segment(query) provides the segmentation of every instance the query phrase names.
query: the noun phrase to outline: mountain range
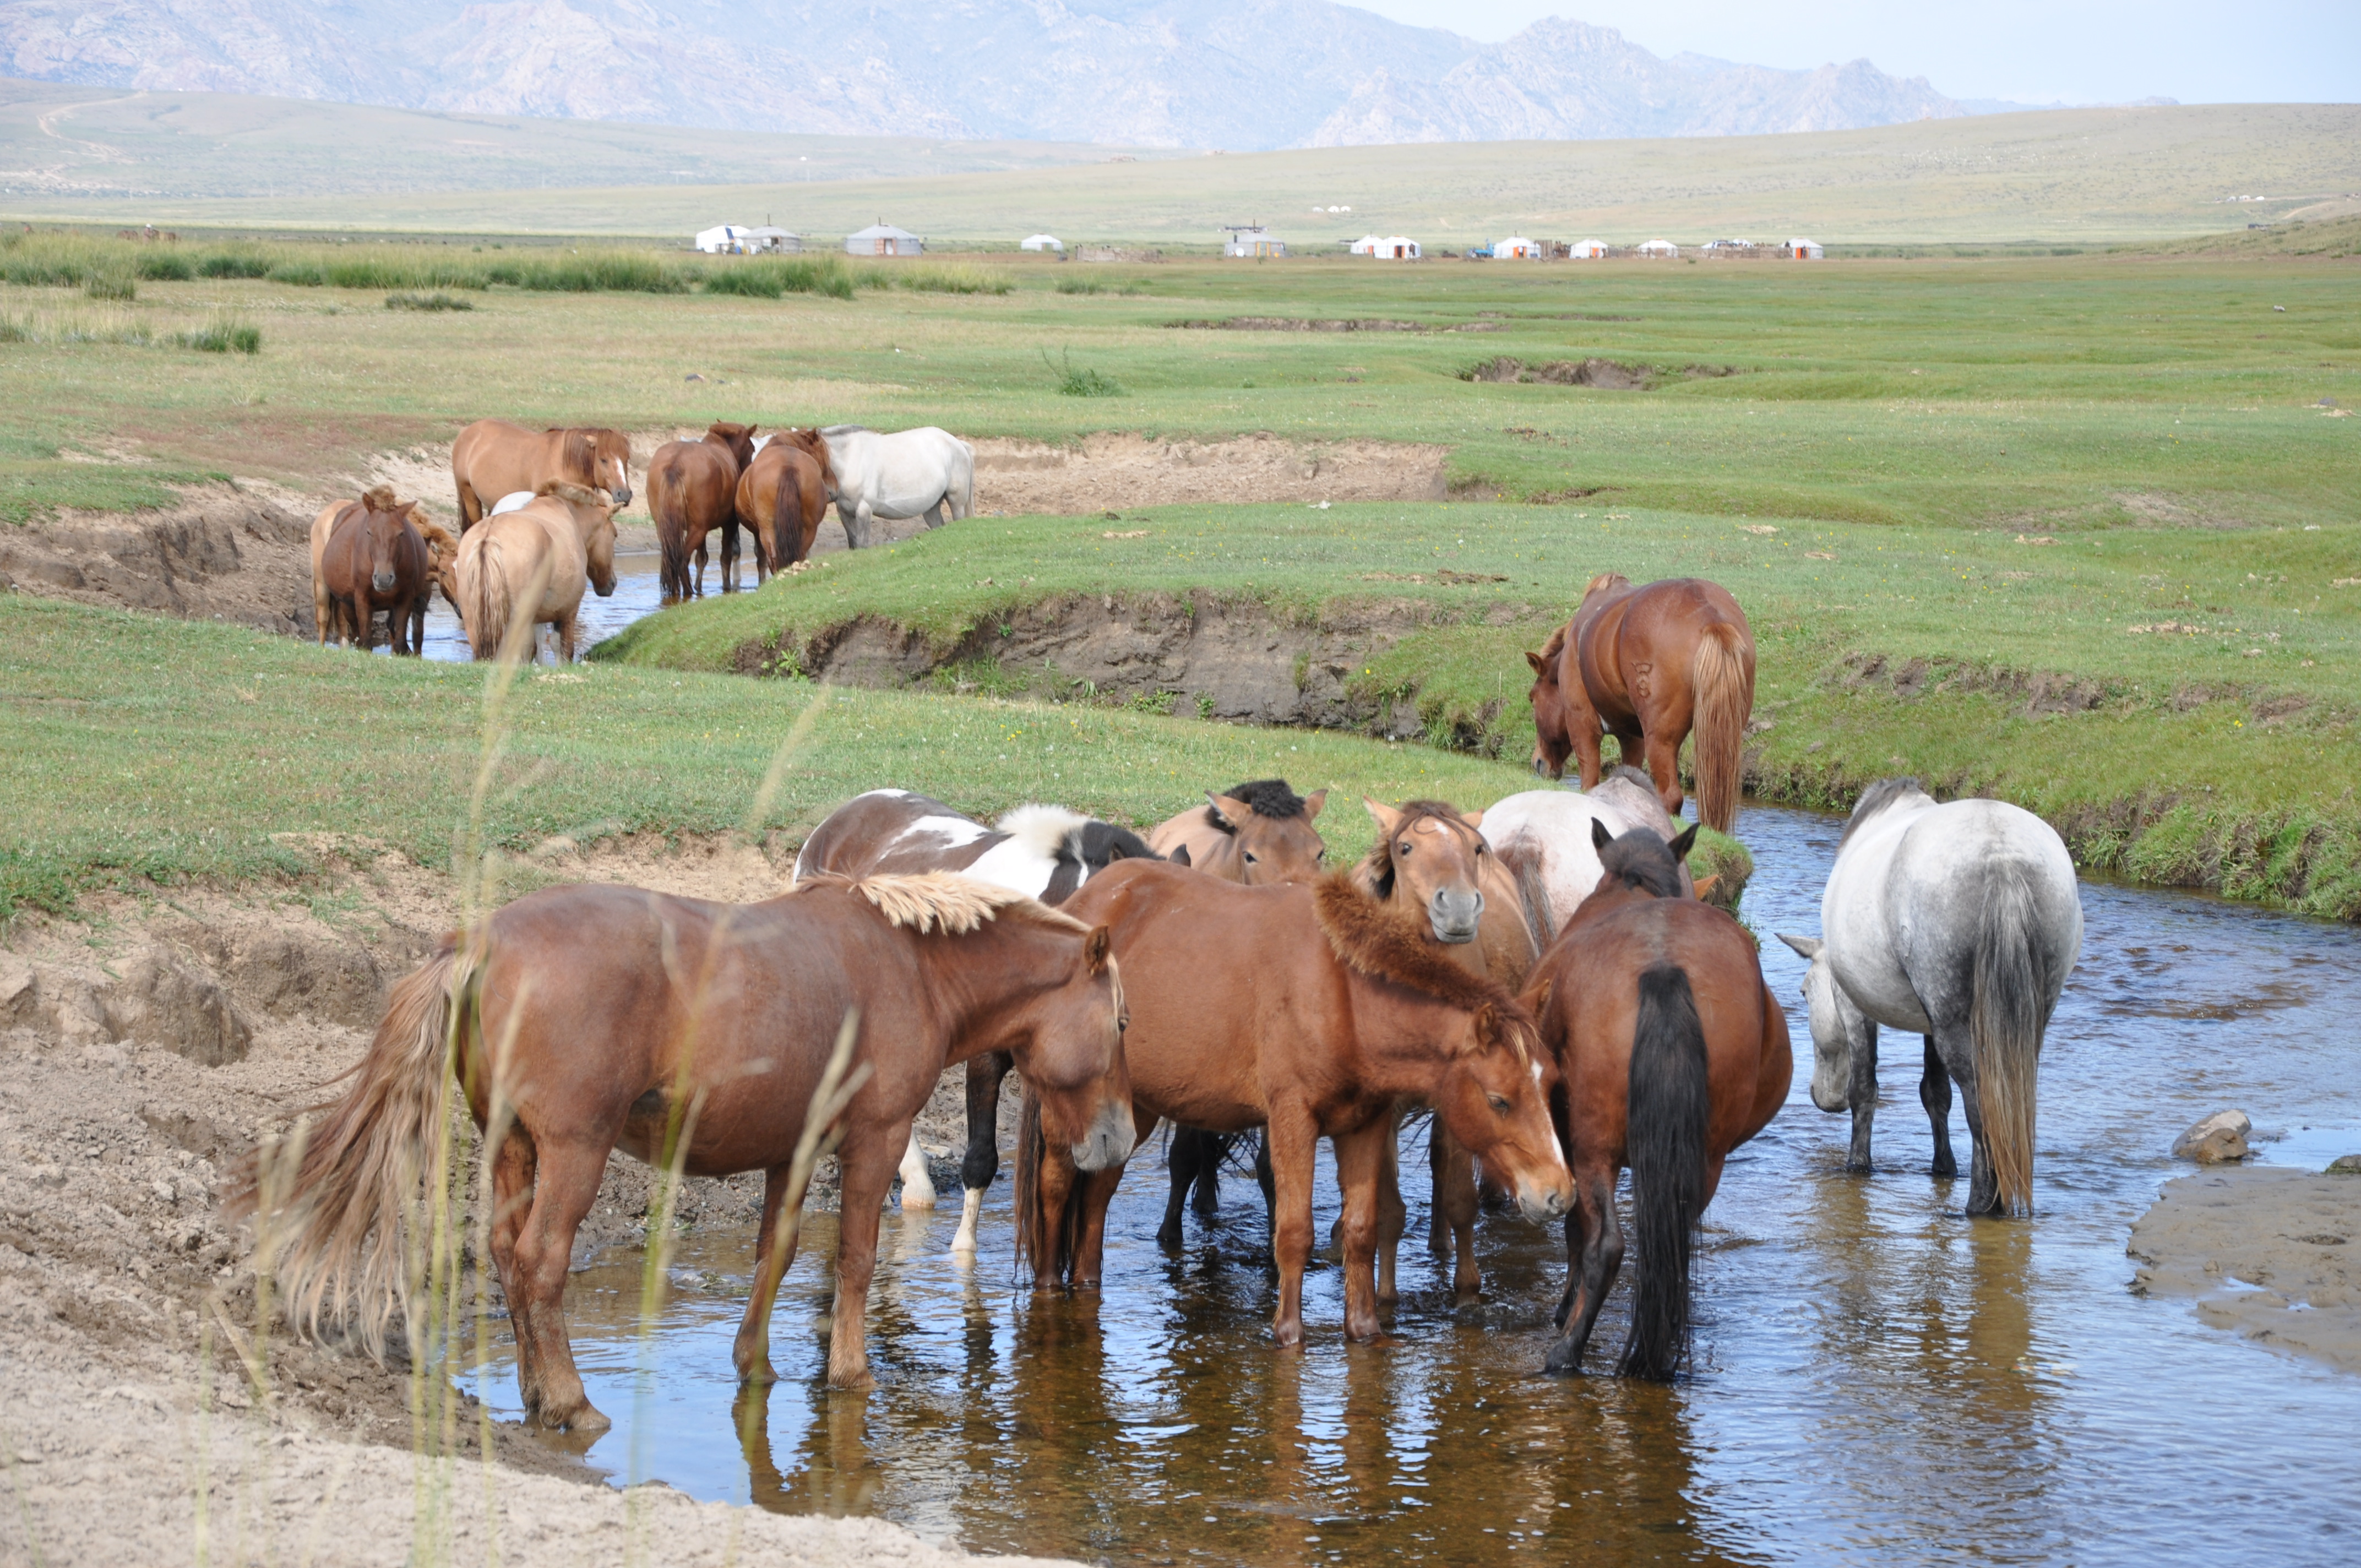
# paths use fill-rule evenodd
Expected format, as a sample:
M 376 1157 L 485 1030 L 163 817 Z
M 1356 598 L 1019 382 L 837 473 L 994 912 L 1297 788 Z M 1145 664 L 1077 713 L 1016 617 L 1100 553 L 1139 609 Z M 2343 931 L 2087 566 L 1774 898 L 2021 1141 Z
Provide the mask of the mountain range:
M 1423 142 L 1726 135 L 1848 129 L 1972 113 L 1918 78 L 1895 79 L 1863 60 L 1799 71 L 1648 52 L 1612 29 L 1550 17 L 1496 45 L 1322 0 L 884 0 L 829 6 L 788 0 L 0 0 L 0 74 L 105 88 L 229 92 L 457 113 L 521 115 L 772 132 L 1035 139 L 1241 150 Z

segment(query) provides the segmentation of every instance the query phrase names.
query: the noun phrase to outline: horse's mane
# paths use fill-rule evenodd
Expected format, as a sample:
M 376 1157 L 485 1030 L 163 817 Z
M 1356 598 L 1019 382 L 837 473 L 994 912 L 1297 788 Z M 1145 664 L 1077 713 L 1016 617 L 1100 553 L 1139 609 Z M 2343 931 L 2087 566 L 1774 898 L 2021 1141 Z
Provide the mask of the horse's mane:
M 1638 828 L 1616 836 L 1598 851 L 1602 870 L 1601 887 L 1615 880 L 1658 898 L 1678 898 L 1682 893 L 1679 879 L 1680 861 L 1666 840 L 1649 828 Z
M 536 497 L 554 496 L 573 505 L 598 508 L 611 507 L 611 499 L 601 491 L 566 479 L 553 479 L 543 482 L 533 492 Z
M 968 935 L 1003 914 L 1049 929 L 1087 935 L 1090 927 L 1023 894 L 954 872 L 929 872 L 911 874 L 877 874 L 856 880 L 827 872 L 800 880 L 793 891 L 799 894 L 814 887 L 834 886 L 860 893 L 893 927 L 911 928 L 919 934 Z
M 1861 795 L 1839 839 L 1839 848 L 1860 826 L 1905 795 L 1925 793 L 1919 779 L 1911 774 L 1880 780 L 1866 787 Z
M 1003 815 L 994 825 L 996 830 L 1018 840 L 1048 858 L 1057 859 L 1071 839 L 1088 824 L 1090 819 L 1082 814 L 1060 806 L 1037 803 L 1021 806 Z
M 1594 576 L 1584 591 L 1583 598 L 1586 602 L 1591 596 L 1604 589 L 1630 586 L 1630 579 L 1620 573 L 1606 572 Z
M 1422 939 L 1414 927 L 1353 885 L 1345 872 L 1331 872 L 1314 889 L 1315 910 L 1322 928 L 1336 958 L 1357 974 L 1386 981 L 1471 1012 L 1489 1003 L 1510 1027 L 1507 1033 L 1521 1055 L 1527 1053 L 1526 1035 L 1536 1032 L 1529 1013 L 1510 992 L 1488 977 L 1465 969 L 1433 943 Z
M 561 467 L 568 474 L 578 474 L 587 478 L 595 477 L 596 433 L 593 430 L 569 428 L 560 432 L 562 438 L 560 458 Z
M 1366 858 L 1361 867 L 1366 884 L 1378 900 L 1390 900 L 1396 879 L 1390 850 L 1393 834 L 1381 835 Z M 1405 832 L 1418 820 L 1433 817 L 1453 826 L 1466 826 L 1461 813 L 1447 803 L 1422 799 L 1405 802 L 1400 807 L 1395 832 Z
M 1537 656 L 1546 663 L 1554 664 L 1562 656 L 1566 641 L 1566 627 L 1561 626 L 1554 630 Z
M 367 511 L 381 513 L 392 513 L 402 510 L 392 486 L 379 485 L 366 489 L 359 499 L 363 508 Z
M 795 445 L 813 457 L 819 465 L 825 483 L 832 488 L 837 485 L 838 479 L 828 444 L 822 433 L 815 429 L 801 428 L 774 433 L 775 438 Z
M 1244 782 L 1224 795 L 1248 806 L 1255 815 L 1277 820 L 1305 816 L 1308 803 L 1282 778 Z M 1235 832 L 1235 825 L 1223 820 L 1219 808 L 1209 803 L 1203 815 L 1207 825 L 1229 835 Z

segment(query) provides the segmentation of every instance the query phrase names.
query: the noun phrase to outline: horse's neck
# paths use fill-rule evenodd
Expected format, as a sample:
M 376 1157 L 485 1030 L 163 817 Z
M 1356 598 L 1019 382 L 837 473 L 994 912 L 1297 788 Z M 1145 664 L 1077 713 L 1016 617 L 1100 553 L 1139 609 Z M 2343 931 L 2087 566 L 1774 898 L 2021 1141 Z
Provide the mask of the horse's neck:
M 1359 1056 L 1360 1089 L 1368 1094 L 1424 1096 L 1431 1092 L 1449 1065 L 1452 1048 L 1468 1023 L 1467 1010 L 1401 985 L 1350 972 L 1354 996 L 1354 1030 Z
M 950 1052 L 946 1064 L 958 1062 L 998 1044 L 1004 1019 L 1053 982 L 1043 978 L 1049 947 L 1058 934 L 1047 928 L 999 916 L 974 931 L 960 937 L 913 937 L 922 994 L 942 1022 Z

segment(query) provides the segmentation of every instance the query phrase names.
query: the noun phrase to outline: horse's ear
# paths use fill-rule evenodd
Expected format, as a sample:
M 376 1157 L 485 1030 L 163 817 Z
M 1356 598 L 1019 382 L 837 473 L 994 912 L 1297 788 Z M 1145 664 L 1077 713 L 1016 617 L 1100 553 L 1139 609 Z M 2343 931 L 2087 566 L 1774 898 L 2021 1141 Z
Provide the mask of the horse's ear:
M 1473 1025 L 1469 1038 L 1474 1051 L 1480 1051 L 1502 1043 L 1505 1037 L 1500 1017 L 1494 1003 L 1488 1001 L 1479 1005 L 1473 1015 Z
M 1823 939 L 1781 933 L 1777 933 L 1778 938 L 1808 961 L 1816 959 L 1822 951 L 1825 946 Z
M 1390 839 L 1400 821 L 1401 814 L 1365 795 L 1362 804 L 1377 826 L 1380 838 Z
M 1480 809 L 1473 812 L 1462 814 L 1462 821 L 1472 828 L 1477 829 L 1480 833 L 1481 824 L 1484 812 Z
M 1107 965 L 1111 946 L 1111 929 L 1102 924 L 1093 928 L 1085 938 L 1084 956 L 1088 972 L 1094 977 L 1104 971 Z
M 1323 807 L 1329 791 L 1325 786 L 1304 797 L 1305 814 L 1307 820 L 1316 819 Z
M 1554 991 L 1554 980 L 1543 979 L 1536 988 L 1526 992 L 1521 999 L 1527 1009 L 1537 1021 L 1543 1015 Z
M 1596 850 L 1603 851 L 1612 843 L 1614 836 L 1608 828 L 1602 819 L 1594 817 L 1591 823 L 1593 845 Z
M 1235 834 L 1236 830 L 1236 817 L 1243 814 L 1245 808 L 1237 802 L 1208 791 L 1205 795 L 1209 802 L 1209 817 L 1213 826 L 1227 833 Z
M 1523 655 L 1536 675 L 1547 675 L 1550 666 L 1542 653 L 1527 651 Z
M 1676 861 L 1684 861 L 1694 848 L 1699 829 L 1699 824 L 1691 824 L 1688 828 L 1672 840 L 1669 846 L 1670 852 Z
M 1186 843 L 1175 847 L 1168 858 L 1170 863 L 1184 867 L 1192 867 L 1192 857 Z
M 1720 878 L 1719 873 L 1695 880 L 1693 887 L 1694 896 L 1700 901 L 1709 901 L 1713 890 L 1717 887 Z

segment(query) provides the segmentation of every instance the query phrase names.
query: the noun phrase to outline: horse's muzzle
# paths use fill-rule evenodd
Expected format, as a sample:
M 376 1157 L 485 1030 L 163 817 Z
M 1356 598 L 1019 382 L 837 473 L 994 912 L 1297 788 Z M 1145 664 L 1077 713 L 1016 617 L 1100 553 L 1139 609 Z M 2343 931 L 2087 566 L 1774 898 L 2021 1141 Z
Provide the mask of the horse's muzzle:
M 618 508 L 628 507 L 632 499 L 632 492 L 628 486 L 610 489 L 609 494 L 614 505 Z
M 1430 900 L 1428 913 L 1431 929 L 1437 941 L 1451 945 L 1466 944 L 1476 939 L 1479 931 L 1484 901 L 1480 893 L 1460 895 L 1440 891 Z
M 373 573 L 371 580 L 371 587 L 374 593 L 381 595 L 389 594 L 395 588 L 396 579 L 394 573 L 389 570 Z
M 1572 1209 L 1573 1196 L 1571 1183 L 1569 1179 L 1540 1190 L 1521 1183 L 1518 1194 L 1519 1210 L 1529 1222 L 1538 1224 L 1549 1223 L 1563 1218 Z
M 1071 1152 L 1076 1167 L 1084 1172 L 1112 1169 L 1124 1164 L 1132 1151 L 1137 1133 L 1129 1104 L 1115 1101 L 1100 1113 L 1084 1136 L 1072 1145 Z

